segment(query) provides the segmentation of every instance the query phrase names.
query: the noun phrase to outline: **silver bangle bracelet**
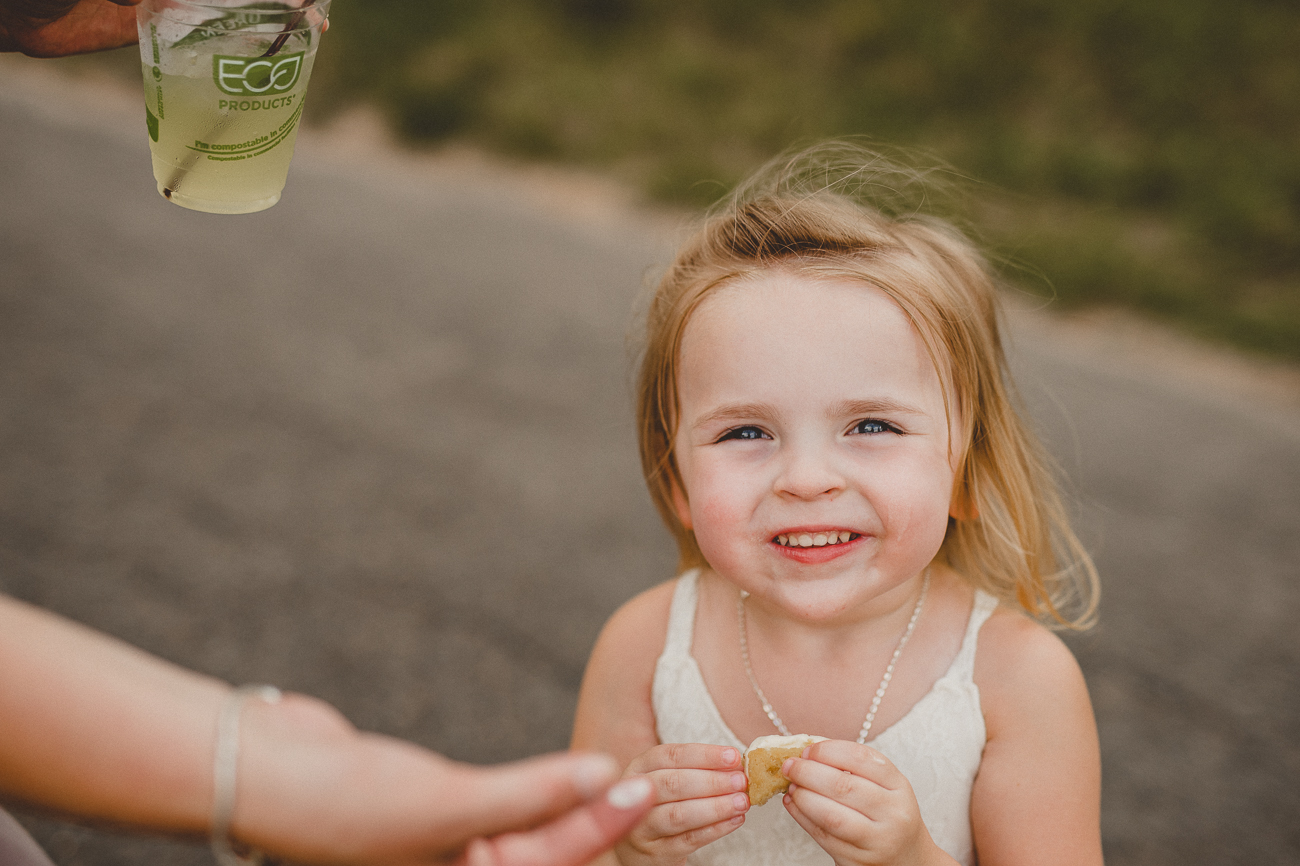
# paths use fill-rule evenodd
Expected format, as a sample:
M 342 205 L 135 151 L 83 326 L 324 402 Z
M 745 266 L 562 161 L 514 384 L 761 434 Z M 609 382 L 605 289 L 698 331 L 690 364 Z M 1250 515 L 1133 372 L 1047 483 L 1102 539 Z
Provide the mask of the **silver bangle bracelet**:
M 214 764 L 214 789 L 210 841 L 214 856 L 219 866 L 257 866 L 263 861 L 260 852 L 252 852 L 249 857 L 242 857 L 233 850 L 229 834 L 235 806 L 241 710 L 249 698 L 256 697 L 273 704 L 281 699 L 281 690 L 269 685 L 245 685 L 232 690 L 226 697 L 219 711 Z

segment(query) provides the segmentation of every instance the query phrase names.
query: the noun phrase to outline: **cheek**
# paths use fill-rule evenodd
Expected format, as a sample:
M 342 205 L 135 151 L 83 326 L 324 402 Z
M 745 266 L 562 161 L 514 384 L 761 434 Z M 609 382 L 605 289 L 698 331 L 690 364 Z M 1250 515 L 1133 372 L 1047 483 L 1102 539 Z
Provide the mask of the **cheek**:
M 707 557 L 710 549 L 716 550 L 745 531 L 753 511 L 754 499 L 752 494 L 734 473 L 715 471 L 717 467 L 700 467 L 691 477 L 689 509 L 696 538 Z
M 719 495 L 718 491 L 712 490 L 692 498 L 691 511 L 697 537 L 705 536 L 711 537 L 735 531 L 743 522 L 748 512 L 735 497 L 724 494 Z
M 941 467 L 927 469 L 914 467 L 899 467 L 899 471 L 878 479 L 874 501 L 890 535 L 896 540 L 927 549 L 937 550 L 946 535 L 953 479 L 952 473 Z

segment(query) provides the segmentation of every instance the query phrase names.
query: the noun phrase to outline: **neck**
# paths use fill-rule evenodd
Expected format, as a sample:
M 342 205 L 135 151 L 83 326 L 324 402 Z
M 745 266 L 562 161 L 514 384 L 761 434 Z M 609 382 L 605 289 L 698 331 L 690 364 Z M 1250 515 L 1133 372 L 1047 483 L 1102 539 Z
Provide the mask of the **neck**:
M 910 620 L 922 591 L 925 576 L 923 572 L 865 603 L 829 616 L 801 616 L 799 611 L 793 611 L 781 600 L 752 595 L 743 602 L 751 642 L 757 643 L 767 651 L 814 661 L 854 657 L 861 651 L 870 652 L 881 645 L 888 644 L 890 649 Z M 725 581 L 733 605 L 739 590 Z
M 908 617 L 908 621 L 891 654 L 879 685 L 875 691 L 868 711 L 859 729 L 856 739 L 858 743 L 865 743 L 870 736 L 880 705 L 894 674 L 896 665 L 912 634 L 921 613 L 930 583 L 930 571 L 927 567 L 923 577 L 921 589 Z M 755 695 L 771 723 L 784 735 L 789 736 L 791 732 L 760 686 L 752 668 L 748 644 L 748 631 L 745 604 L 747 593 L 740 592 L 737 602 L 739 642 L 741 656 L 746 675 Z

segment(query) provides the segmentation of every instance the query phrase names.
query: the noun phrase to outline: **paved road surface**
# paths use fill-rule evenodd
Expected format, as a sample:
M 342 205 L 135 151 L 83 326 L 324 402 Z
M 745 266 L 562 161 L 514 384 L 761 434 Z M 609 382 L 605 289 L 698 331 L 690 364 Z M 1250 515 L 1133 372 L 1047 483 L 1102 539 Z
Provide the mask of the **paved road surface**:
M 564 746 L 584 657 L 604 617 L 630 594 L 670 575 L 674 557 L 638 480 L 629 407 L 624 332 L 643 276 L 664 262 L 670 234 L 663 219 L 566 186 L 510 177 L 465 163 L 369 157 L 317 138 L 301 143 L 285 200 L 267 213 L 239 218 L 198 215 L 164 203 L 153 191 L 139 109 L 106 96 L 84 103 L 25 64 L 0 68 L 0 588 L 110 632 L 175 661 L 235 681 L 268 681 L 328 698 L 361 726 L 400 735 L 461 758 L 488 763 Z M 1105 749 L 1105 847 L 1110 864 L 1300 863 L 1300 531 L 1300 390 L 1255 391 L 1180 372 L 1142 340 L 1101 338 L 1021 315 L 1014 339 L 1026 396 L 1079 493 L 1083 529 L 1105 577 L 1103 626 L 1073 642 L 1091 683 Z M 202 847 L 105 833 L 28 815 L 27 819 L 60 864 L 208 864 Z

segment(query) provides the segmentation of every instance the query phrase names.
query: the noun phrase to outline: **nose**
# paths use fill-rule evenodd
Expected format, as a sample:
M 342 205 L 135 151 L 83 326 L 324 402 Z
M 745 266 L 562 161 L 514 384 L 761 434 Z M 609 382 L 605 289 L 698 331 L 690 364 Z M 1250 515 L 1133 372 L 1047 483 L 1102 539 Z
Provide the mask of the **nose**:
M 831 450 L 811 444 L 799 446 L 790 445 L 786 452 L 786 457 L 774 484 L 774 490 L 779 495 L 803 499 L 814 499 L 834 496 L 845 488 L 845 479 L 836 467 Z

